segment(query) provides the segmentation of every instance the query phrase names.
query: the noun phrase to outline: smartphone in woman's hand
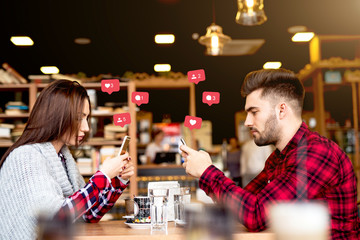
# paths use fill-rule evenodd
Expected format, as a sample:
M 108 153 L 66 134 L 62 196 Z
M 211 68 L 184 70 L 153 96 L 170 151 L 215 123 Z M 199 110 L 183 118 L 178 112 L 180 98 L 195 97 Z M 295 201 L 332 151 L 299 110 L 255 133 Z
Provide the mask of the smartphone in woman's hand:
M 118 154 L 118 156 L 125 154 L 128 148 L 130 140 L 131 139 L 130 136 L 125 136 L 125 138 L 124 138 Z

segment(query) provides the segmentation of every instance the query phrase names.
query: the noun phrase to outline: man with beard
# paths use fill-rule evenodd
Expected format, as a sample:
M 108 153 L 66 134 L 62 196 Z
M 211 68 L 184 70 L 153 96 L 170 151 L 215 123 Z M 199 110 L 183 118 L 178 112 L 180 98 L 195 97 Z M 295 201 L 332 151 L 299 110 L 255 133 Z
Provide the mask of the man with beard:
M 305 92 L 302 84 L 293 72 L 284 69 L 270 70 L 263 69 L 249 73 L 245 78 L 241 91 L 242 96 L 246 97 L 245 109 L 247 113 L 245 124 L 250 130 L 255 142 L 259 146 L 272 144 L 277 148 L 266 161 L 265 166 L 261 173 L 244 188 L 238 187 L 212 164 L 209 154 L 203 151 L 196 151 L 186 146 L 181 146 L 185 160 L 183 166 L 189 175 L 199 178 L 199 185 L 214 201 L 228 206 L 237 216 L 241 223 L 245 225 L 250 231 L 260 231 L 268 228 L 268 207 L 280 201 L 317 200 L 325 202 L 331 215 L 331 239 L 359 239 L 360 221 L 357 210 L 357 195 L 356 180 L 352 163 L 344 152 L 333 142 L 315 132 L 311 132 L 301 118 Z

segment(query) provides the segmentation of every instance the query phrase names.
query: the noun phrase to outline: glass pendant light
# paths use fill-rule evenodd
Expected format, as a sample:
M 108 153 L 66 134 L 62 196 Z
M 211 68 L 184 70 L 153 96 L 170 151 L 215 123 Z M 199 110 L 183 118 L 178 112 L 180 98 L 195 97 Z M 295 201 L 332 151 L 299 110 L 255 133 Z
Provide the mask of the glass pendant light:
M 212 1 L 213 15 L 213 22 L 211 25 L 207 27 L 207 31 L 205 35 L 200 37 L 198 41 L 199 41 L 199 43 L 206 46 L 206 54 L 214 56 L 221 55 L 223 50 L 224 44 L 230 41 L 231 41 L 231 37 L 228 36 L 223 34 L 221 26 L 215 24 L 215 2 L 214 0 Z
M 205 45 L 206 47 L 206 54 L 208 55 L 212 55 L 214 56 L 219 55 L 222 53 L 223 47 L 225 43 L 231 40 L 232 39 L 228 36 L 223 34 L 222 29 L 223 28 L 218 25 L 214 23 L 212 23 L 207 29 L 206 35 L 200 37 L 199 39 L 199 43 Z
M 267 18 L 264 11 L 264 7 L 263 0 L 237 0 L 238 4 L 238 11 L 236 17 L 236 22 L 239 24 L 248 26 L 259 25 L 263 23 L 267 20 Z

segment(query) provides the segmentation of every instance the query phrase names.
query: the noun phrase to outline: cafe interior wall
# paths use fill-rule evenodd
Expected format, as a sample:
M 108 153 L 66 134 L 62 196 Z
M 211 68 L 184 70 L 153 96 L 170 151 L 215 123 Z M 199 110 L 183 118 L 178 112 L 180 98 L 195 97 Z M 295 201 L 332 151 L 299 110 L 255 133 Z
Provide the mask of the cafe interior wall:
M 206 29 L 213 21 L 211 0 L 153 0 L 123 1 L 115 0 L 97 1 L 93 0 L 65 1 L 46 0 L 34 1 L 19 1 L 5 0 L 1 2 L 2 13 L 0 17 L 2 24 L 0 38 L 0 63 L 7 62 L 25 77 L 31 74 L 40 74 L 40 67 L 44 65 L 57 65 L 62 75 L 83 72 L 90 76 L 106 73 L 122 76 L 126 71 L 154 74 L 153 65 L 157 63 L 170 63 L 173 71 L 186 74 L 189 70 L 204 69 L 206 74 L 206 81 L 199 83 L 196 87 L 196 115 L 212 122 L 213 130 L 213 144 L 220 144 L 223 138 L 228 138 L 235 135 L 234 113 L 243 109 L 245 101 L 240 95 L 240 87 L 245 76 L 248 72 L 262 68 L 265 61 L 282 61 L 283 67 L 297 72 L 309 62 L 309 54 L 308 43 L 293 43 L 287 29 L 292 26 L 303 25 L 318 34 L 360 34 L 360 1 L 356 0 L 278 0 L 264 1 L 266 14 L 268 18 L 267 22 L 259 26 L 241 26 L 235 23 L 237 4 L 235 0 L 231 1 L 215 0 L 215 22 L 223 27 L 223 32 L 235 39 L 263 38 L 266 42 L 254 55 L 238 56 L 206 56 L 204 47 L 192 38 L 193 34 L 204 35 Z M 172 90 L 166 91 L 150 90 L 150 104 L 140 106 L 142 110 L 153 112 L 154 122 L 160 122 L 164 113 L 170 114 L 173 122 L 182 122 L 188 113 L 188 92 L 184 90 Z M 326 94 L 325 106 L 334 112 L 334 117 L 342 121 L 351 116 L 351 102 L 346 100 L 338 101 L 339 97 L 332 95 L 349 96 L 348 89 L 340 89 L 335 93 Z M 352 59 L 355 55 L 354 48 L 343 43 L 332 43 L 323 47 L 323 58 L 335 56 Z M 174 33 L 177 38 L 172 46 L 157 46 L 152 39 L 156 33 Z M 15 47 L 9 40 L 12 35 L 30 35 L 36 44 L 31 47 Z M 220 104 L 209 106 L 201 102 L 202 91 L 216 91 L 221 93 Z M 78 45 L 73 42 L 75 37 L 88 37 L 92 40 L 90 45 Z M 312 101 L 310 95 L 305 100 L 305 110 L 312 110 Z M 9 99 L 2 98 L 1 104 Z

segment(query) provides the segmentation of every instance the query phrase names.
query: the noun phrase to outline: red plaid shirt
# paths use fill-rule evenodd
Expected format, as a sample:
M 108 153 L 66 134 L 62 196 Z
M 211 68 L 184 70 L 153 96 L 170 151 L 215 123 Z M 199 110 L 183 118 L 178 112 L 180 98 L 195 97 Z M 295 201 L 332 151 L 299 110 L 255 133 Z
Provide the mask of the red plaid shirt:
M 199 183 L 200 187 L 217 202 L 226 204 L 232 211 L 237 213 L 239 220 L 251 231 L 261 231 L 268 227 L 267 216 L 268 206 L 280 200 L 295 200 L 314 199 L 326 202 L 331 214 L 331 233 L 332 239 L 359 239 L 360 221 L 358 217 L 356 180 L 352 164 L 344 152 L 333 142 L 309 130 L 304 122 L 292 139 L 282 151 L 276 150 L 269 156 L 262 172 L 244 188 L 238 187 L 218 169 L 212 165 L 202 174 Z
M 110 183 L 108 179 L 101 171 L 97 171 L 90 179 L 87 185 L 66 199 L 62 207 L 58 213 L 56 217 L 62 218 L 66 218 L 77 219 L 82 216 L 85 221 L 90 222 L 98 222 L 103 217 L 105 213 L 109 211 L 120 196 L 129 183 L 125 185 L 120 180 L 118 177 L 112 178 Z

